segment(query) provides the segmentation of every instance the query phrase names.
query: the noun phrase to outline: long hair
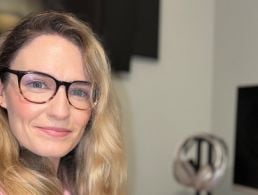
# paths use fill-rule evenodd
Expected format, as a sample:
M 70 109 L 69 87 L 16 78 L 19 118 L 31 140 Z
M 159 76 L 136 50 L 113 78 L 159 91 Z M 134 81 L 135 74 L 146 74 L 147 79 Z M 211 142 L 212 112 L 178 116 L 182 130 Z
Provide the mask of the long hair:
M 0 48 L 0 66 L 9 67 L 12 61 L 21 48 L 37 37 L 44 34 L 53 34 L 61 36 L 71 41 L 80 48 L 84 59 L 84 65 L 85 74 L 89 75 L 94 87 L 94 97 L 97 102 L 92 111 L 91 119 L 85 128 L 84 134 L 76 148 L 61 159 L 57 176 L 53 173 L 53 169 L 46 158 L 40 157 L 20 148 L 15 138 L 10 131 L 6 111 L 2 108 L 0 115 L 0 153 L 1 157 L 0 168 L 0 189 L 11 195 L 17 194 L 22 195 L 29 194 L 44 195 L 63 194 L 63 186 L 70 190 L 73 195 L 122 195 L 125 193 L 126 169 L 125 163 L 118 104 L 111 85 L 110 70 L 109 63 L 102 46 L 87 24 L 79 20 L 71 14 L 49 11 L 29 15 L 25 18 L 7 34 L 2 36 Z M 4 84 L 4 78 L 1 79 Z

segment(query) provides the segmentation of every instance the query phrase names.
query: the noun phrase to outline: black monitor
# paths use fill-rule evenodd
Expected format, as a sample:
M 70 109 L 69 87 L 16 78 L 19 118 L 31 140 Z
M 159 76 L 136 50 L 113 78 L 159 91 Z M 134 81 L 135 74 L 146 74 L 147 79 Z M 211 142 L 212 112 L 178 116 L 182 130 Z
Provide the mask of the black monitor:
M 246 191 L 257 194 L 258 190 L 258 86 L 249 86 L 245 87 L 239 87 L 238 90 L 237 108 L 236 121 L 236 127 L 235 148 L 234 169 L 233 182 L 236 187 L 236 189 L 240 189 Z

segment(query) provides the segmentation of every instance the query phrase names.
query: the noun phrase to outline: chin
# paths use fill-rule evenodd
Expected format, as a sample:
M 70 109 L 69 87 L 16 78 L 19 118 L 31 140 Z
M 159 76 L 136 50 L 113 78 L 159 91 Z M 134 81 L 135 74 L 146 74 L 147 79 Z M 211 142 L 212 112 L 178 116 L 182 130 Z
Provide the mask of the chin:
M 59 151 L 51 150 L 41 150 L 36 151 L 31 151 L 34 153 L 38 155 L 43 157 L 54 158 L 61 158 L 68 154 L 71 150 L 57 150 Z

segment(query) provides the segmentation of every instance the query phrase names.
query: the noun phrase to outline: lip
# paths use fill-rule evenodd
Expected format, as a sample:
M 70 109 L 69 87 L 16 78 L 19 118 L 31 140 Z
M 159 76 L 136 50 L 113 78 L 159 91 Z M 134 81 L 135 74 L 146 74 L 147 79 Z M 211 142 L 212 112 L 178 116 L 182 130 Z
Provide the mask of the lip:
M 68 129 L 64 128 L 54 127 L 37 127 L 37 129 L 45 134 L 47 134 L 49 136 L 54 137 L 58 137 L 56 138 L 60 137 L 60 138 L 68 136 L 72 131 Z

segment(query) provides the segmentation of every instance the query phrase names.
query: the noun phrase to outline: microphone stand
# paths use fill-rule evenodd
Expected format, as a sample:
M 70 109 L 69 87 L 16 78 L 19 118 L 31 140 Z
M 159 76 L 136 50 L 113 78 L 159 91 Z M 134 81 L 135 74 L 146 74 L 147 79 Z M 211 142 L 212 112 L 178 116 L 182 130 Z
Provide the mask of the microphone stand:
M 202 139 L 196 139 L 197 143 L 198 141 L 197 146 L 197 152 L 196 150 L 197 159 L 196 164 L 197 170 L 199 170 L 201 166 L 202 153 L 202 149 L 201 151 L 202 145 L 204 140 Z M 212 162 L 212 146 L 209 142 L 208 145 L 208 164 L 210 164 L 211 166 Z M 205 191 L 206 193 L 206 195 L 212 195 L 211 191 Z M 198 191 L 197 189 L 196 194 L 197 195 L 201 195 L 201 191 Z

